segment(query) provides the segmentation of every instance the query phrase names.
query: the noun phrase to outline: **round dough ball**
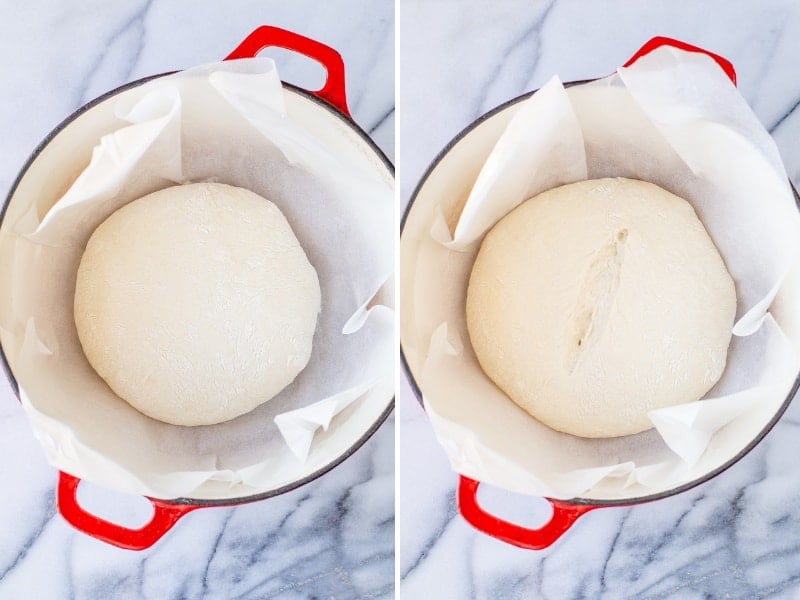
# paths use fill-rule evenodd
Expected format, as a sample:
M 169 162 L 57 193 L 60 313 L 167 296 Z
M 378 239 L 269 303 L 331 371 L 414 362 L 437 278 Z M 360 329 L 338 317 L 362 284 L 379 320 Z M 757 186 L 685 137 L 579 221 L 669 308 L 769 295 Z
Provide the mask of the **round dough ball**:
M 735 286 L 720 255 L 689 203 L 651 183 L 621 178 L 584 181 L 552 189 L 524 202 L 499 221 L 483 240 L 470 277 L 466 307 L 467 324 L 472 345 L 484 372 L 516 403 L 550 428 L 582 437 L 614 437 L 638 433 L 653 426 L 647 415 L 649 410 L 697 400 L 713 386 L 724 372 L 736 308 Z
M 285 388 L 308 363 L 321 300 L 318 277 L 283 214 L 273 203 L 247 190 L 222 184 L 200 183 L 167 188 L 136 200 L 115 212 L 95 230 L 87 244 L 77 273 L 74 312 L 78 335 L 88 361 L 116 394 L 140 411 L 156 419 L 178 425 L 202 425 L 223 422 L 250 411 Z

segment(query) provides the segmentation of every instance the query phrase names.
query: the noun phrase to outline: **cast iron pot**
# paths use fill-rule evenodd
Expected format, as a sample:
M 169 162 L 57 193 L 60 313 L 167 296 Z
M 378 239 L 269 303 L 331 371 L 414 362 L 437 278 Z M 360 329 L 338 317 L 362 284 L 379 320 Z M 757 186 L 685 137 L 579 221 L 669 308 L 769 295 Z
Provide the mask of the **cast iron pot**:
M 355 149 L 370 166 L 383 177 L 393 178 L 394 166 L 362 129 L 351 119 L 346 100 L 345 70 L 342 58 L 335 50 L 319 42 L 289 31 L 269 26 L 261 26 L 245 38 L 224 60 L 253 58 L 265 47 L 278 47 L 290 50 L 318 62 L 326 71 L 326 81 L 321 89 L 311 92 L 283 82 L 286 106 L 303 117 L 305 122 L 329 141 L 339 139 L 341 144 Z M 372 416 L 370 424 L 362 430 L 362 434 L 330 459 L 325 466 L 284 486 L 254 495 L 233 498 L 215 499 L 178 498 L 169 500 L 148 498 L 153 508 L 152 518 L 140 528 L 132 529 L 102 519 L 88 512 L 78 504 L 76 495 L 80 479 L 66 472 L 59 472 L 57 491 L 57 507 L 63 518 L 80 531 L 100 540 L 127 549 L 140 550 L 152 546 L 184 515 L 198 508 L 233 505 L 253 502 L 285 493 L 320 477 L 348 458 L 372 436 L 393 410 L 394 399 L 390 396 L 380 412 Z M 40 173 L 44 163 L 54 160 L 46 154 L 52 152 L 53 145 L 77 135 L 91 147 L 102 134 L 113 114 L 108 101 L 146 82 L 172 74 L 163 73 L 128 83 L 95 99 L 76 111 L 53 130 L 33 152 L 13 184 L 0 214 L 1 227 L 8 208 L 36 171 Z M 0 356 L 6 374 L 15 394 L 19 397 L 19 385 L 0 343 Z M 56 162 L 75 160 L 68 156 L 56 156 Z M 64 181 L 57 181 L 54 185 L 62 185 Z
M 477 503 L 477 494 L 480 482 L 458 474 L 457 499 L 458 509 L 463 518 L 476 529 L 492 537 L 522 548 L 540 550 L 548 547 L 561 537 L 583 514 L 598 508 L 641 504 L 661 499 L 683 492 L 709 480 L 733 465 L 754 448 L 775 425 L 788 407 L 800 384 L 799 375 L 787 395 L 765 426 L 734 456 L 718 467 L 687 483 L 662 492 L 644 496 L 616 499 L 573 498 L 569 500 L 547 499 L 552 508 L 552 517 L 540 528 L 527 528 L 504 520 L 487 512 Z M 407 266 L 404 258 L 403 235 L 415 219 L 415 207 L 417 203 L 427 206 L 447 192 L 447 183 L 457 179 L 476 165 L 478 151 L 470 151 L 470 146 L 481 145 L 485 148 L 496 142 L 498 125 L 494 125 L 494 133 L 477 130 L 507 116 L 507 111 L 533 95 L 533 91 L 506 102 L 483 115 L 462 130 L 437 156 L 428 168 L 412 194 L 401 223 L 401 307 L 406 289 L 414 287 L 403 269 Z M 669 46 L 688 51 L 702 53 L 712 58 L 735 84 L 736 76 L 733 65 L 725 59 L 706 50 L 667 37 L 657 37 L 650 40 L 623 65 L 627 67 L 643 56 L 662 46 Z M 422 404 L 424 391 L 420 389 L 403 347 L 403 331 L 401 327 L 401 360 L 404 372 L 418 401 Z M 792 186 L 797 205 L 800 210 L 800 197 Z M 592 80 L 564 83 L 567 87 Z

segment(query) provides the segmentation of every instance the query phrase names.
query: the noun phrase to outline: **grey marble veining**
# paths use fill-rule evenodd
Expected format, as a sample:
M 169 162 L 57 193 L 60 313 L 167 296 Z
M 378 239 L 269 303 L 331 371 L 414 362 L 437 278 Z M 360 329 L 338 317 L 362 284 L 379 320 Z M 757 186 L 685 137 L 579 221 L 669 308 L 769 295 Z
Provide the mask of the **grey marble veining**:
M 518 549 L 476 532 L 455 512 L 455 477 L 411 389 L 404 383 L 399 394 L 400 462 L 398 519 L 402 529 L 398 551 L 402 598 L 477 599 L 673 599 L 728 598 L 745 599 L 800 598 L 800 471 L 797 467 L 797 440 L 800 433 L 800 407 L 796 400 L 772 432 L 747 456 L 723 474 L 688 492 L 646 505 L 590 511 L 553 547 L 539 552 Z M 599 77 L 612 72 L 653 36 L 665 34 L 714 51 L 728 58 L 736 66 L 739 88 L 776 140 L 794 186 L 800 186 L 800 4 L 786 0 L 631 3 L 626 1 L 580 2 L 575 0 L 482 2 L 457 0 L 403 0 L 400 16 L 401 200 L 405 204 L 428 164 L 452 137 L 483 113 L 506 100 L 541 86 L 554 73 L 566 81 Z M 533 526 L 547 518 L 547 510 L 541 500 L 481 487 L 481 502 L 504 518 Z
M 198 510 L 186 516 L 154 547 L 141 553 L 121 550 L 74 531 L 55 511 L 55 470 L 48 465 L 5 378 L 0 378 L 0 574 L 0 599 L 144 599 L 391 598 L 394 594 L 394 416 L 354 455 L 325 476 L 290 493 L 253 504 Z M 230 3 L 155 0 L 126 2 L 41 0 L 22 2 L 0 0 L 0 61 L 3 77 L 0 101 L 0 195 L 4 198 L 28 155 L 52 128 L 84 103 L 130 80 L 222 59 L 251 31 L 263 23 L 283 27 L 319 40 L 337 49 L 345 59 L 349 106 L 356 122 L 394 159 L 394 7 L 391 1 L 288 2 L 253 0 Z M 100 514 L 131 526 L 145 521 L 149 510 L 143 500 L 83 485 L 78 496 Z M 275 55 L 283 79 L 302 85 L 321 84 L 320 69 L 307 60 L 283 53 Z

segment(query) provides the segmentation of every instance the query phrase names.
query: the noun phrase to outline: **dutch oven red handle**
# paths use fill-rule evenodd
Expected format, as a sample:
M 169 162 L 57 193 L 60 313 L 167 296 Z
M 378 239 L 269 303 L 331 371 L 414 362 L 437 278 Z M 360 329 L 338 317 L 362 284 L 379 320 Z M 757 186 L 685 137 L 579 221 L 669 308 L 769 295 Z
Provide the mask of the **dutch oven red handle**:
M 347 116 L 351 117 L 347 104 L 346 95 L 344 63 L 340 54 L 332 48 L 317 41 L 287 30 L 271 26 L 261 26 L 248 35 L 224 60 L 255 57 L 262 49 L 269 47 L 279 47 L 296 52 L 321 64 L 327 72 L 326 80 L 322 88 L 311 93 L 330 104 Z
M 737 82 L 735 69 L 732 64 L 726 59 L 721 56 L 699 47 L 668 37 L 659 36 L 651 39 L 642 46 L 623 66 L 628 67 L 644 56 L 656 49 L 665 46 L 669 46 L 686 51 L 699 53 L 707 55 L 716 62 L 729 78 L 735 86 Z
M 195 505 L 183 505 L 170 503 L 155 499 L 148 498 L 152 505 L 154 512 L 150 521 L 138 529 L 131 529 L 110 522 L 88 513 L 79 505 L 76 495 L 80 479 L 64 472 L 59 472 L 57 495 L 57 503 L 58 509 L 63 518 L 78 530 L 97 539 L 124 549 L 141 550 L 151 547 L 184 515 L 200 507 Z
M 488 513 L 477 504 L 478 481 L 459 475 L 458 490 L 458 509 L 463 518 L 477 530 L 499 540 L 525 549 L 540 550 L 547 548 L 562 536 L 574 523 L 578 518 L 597 506 L 574 504 L 560 500 L 547 499 L 553 509 L 553 514 L 550 520 L 539 529 L 529 529 L 503 520 Z

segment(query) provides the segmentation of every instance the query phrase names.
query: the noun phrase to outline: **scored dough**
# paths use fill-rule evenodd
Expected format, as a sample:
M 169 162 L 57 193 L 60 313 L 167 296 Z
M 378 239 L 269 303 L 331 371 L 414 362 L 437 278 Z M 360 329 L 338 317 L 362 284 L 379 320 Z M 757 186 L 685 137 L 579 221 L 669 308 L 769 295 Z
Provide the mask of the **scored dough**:
M 524 202 L 499 221 L 485 237 L 473 266 L 466 301 L 467 324 L 472 345 L 483 370 L 513 401 L 550 428 L 582 437 L 614 437 L 638 433 L 653 426 L 646 413 L 657 408 L 698 400 L 716 383 L 724 371 L 736 307 L 735 285 L 710 237 L 688 202 L 651 183 L 618 178 L 585 181 L 552 189 Z
M 199 183 L 170 187 L 139 199 L 114 212 L 91 236 L 82 257 L 77 276 L 74 309 L 77 332 L 88 361 L 116 394 L 140 411 L 156 419 L 178 425 L 216 424 L 250 411 L 285 388 L 308 363 L 321 300 L 318 277 L 284 216 L 273 203 L 247 190 L 222 184 Z

